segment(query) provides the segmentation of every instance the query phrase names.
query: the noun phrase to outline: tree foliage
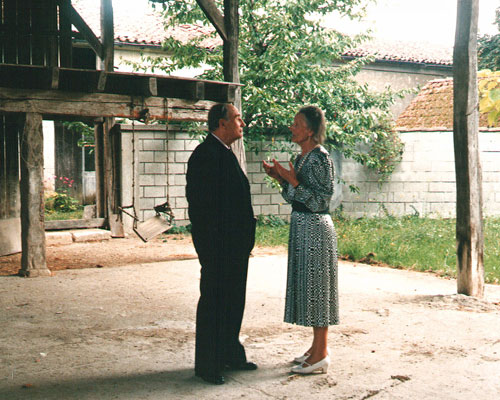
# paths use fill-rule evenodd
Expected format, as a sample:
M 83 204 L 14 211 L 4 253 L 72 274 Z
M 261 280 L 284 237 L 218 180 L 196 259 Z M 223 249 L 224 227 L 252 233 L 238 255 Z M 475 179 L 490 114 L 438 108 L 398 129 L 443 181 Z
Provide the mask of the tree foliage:
M 479 81 L 478 85 L 480 101 L 479 106 L 481 113 L 488 113 L 488 125 L 491 127 L 498 126 L 498 121 L 500 117 L 500 71 L 483 70 L 478 73 Z
M 354 77 L 371 58 L 357 58 L 347 62 L 340 56 L 349 48 L 354 47 L 366 39 L 368 35 L 347 36 L 333 29 L 325 29 L 320 22 L 321 17 L 333 12 L 360 19 L 369 0 L 240 0 L 240 27 L 239 58 L 240 78 L 242 85 L 242 112 L 246 125 L 245 137 L 253 141 L 270 141 L 276 143 L 274 138 L 289 134 L 288 127 L 299 108 L 304 105 L 314 104 L 323 109 L 327 120 L 327 144 L 359 162 L 375 170 L 385 177 L 392 172 L 402 155 L 403 145 L 391 125 L 392 117 L 390 110 L 396 95 L 389 89 L 379 94 L 369 90 L 367 85 L 357 83 Z M 222 45 L 206 48 L 206 37 L 200 37 L 188 43 L 182 43 L 172 38 L 165 41 L 164 48 L 171 56 L 161 59 L 150 57 L 143 60 L 149 69 L 161 68 L 170 74 L 181 68 L 208 66 L 199 78 L 223 80 L 222 68 L 223 60 Z M 155 0 L 163 4 L 166 25 L 199 23 L 210 24 L 195 1 Z M 223 11 L 223 0 L 214 0 Z
M 483 35 L 478 38 L 478 69 L 500 70 L 500 33 L 495 35 Z M 496 9 L 495 16 L 495 21 L 500 31 L 500 7 Z

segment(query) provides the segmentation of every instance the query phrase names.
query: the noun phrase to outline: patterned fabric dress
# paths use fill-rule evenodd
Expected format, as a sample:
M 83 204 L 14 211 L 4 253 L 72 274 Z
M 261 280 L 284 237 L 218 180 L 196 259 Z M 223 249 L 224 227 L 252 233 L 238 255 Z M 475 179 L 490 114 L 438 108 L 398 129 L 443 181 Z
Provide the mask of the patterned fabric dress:
M 333 193 L 334 179 L 334 171 L 333 162 L 328 152 L 322 146 L 318 146 L 303 157 L 298 157 L 294 165 L 299 184 L 296 188 L 285 182 L 283 186 L 282 195 L 286 201 L 301 206 L 305 205 L 311 212 L 297 211 L 292 211 L 289 239 L 287 288 L 286 293 L 285 316 L 284 321 L 304 326 L 323 327 L 339 324 L 338 300 L 337 261 L 337 239 L 331 216 L 327 213 L 320 213 L 328 208 Z

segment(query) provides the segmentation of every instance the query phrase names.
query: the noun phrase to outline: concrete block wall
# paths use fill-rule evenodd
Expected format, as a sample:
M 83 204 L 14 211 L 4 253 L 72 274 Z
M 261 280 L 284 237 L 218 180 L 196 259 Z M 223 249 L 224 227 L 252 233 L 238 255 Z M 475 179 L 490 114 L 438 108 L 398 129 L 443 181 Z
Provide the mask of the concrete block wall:
M 402 132 L 401 137 L 406 146 L 402 161 L 387 182 L 380 185 L 377 181 L 377 176 L 366 168 L 350 160 L 342 160 L 342 177 L 349 184 L 356 184 L 360 189 L 360 193 L 350 193 L 347 187 L 343 188 L 342 204 L 344 213 L 353 217 L 383 215 L 386 211 L 393 215 L 405 215 L 417 213 L 429 216 L 455 217 L 456 208 L 456 191 L 453 140 L 453 133 L 448 131 Z M 479 134 L 480 155 L 483 172 L 483 203 L 485 215 L 500 215 L 500 175 L 499 171 L 500 141 L 500 131 L 484 131 Z
M 380 185 L 375 174 L 351 160 L 343 159 L 338 153 L 332 155 L 335 163 L 336 174 L 345 181 L 346 185 L 336 184 L 335 195 L 330 208 L 332 212 L 340 203 L 345 214 L 353 217 L 383 215 L 386 211 L 393 215 L 415 214 L 447 217 L 455 215 L 455 200 L 456 194 L 454 165 L 453 136 L 451 132 L 403 132 L 401 136 L 405 144 L 405 152 L 402 160 L 388 182 Z M 122 205 L 132 204 L 132 136 L 135 136 L 135 202 L 139 219 L 144 220 L 154 215 L 153 207 L 166 201 L 167 192 L 174 212 L 176 225 L 180 226 L 189 224 L 185 192 L 187 161 L 199 141 L 177 127 L 171 126 L 167 136 L 165 125 L 136 125 L 133 130 L 131 125 L 122 125 L 123 160 Z M 262 166 L 262 160 L 275 158 L 286 165 L 290 157 L 289 152 L 269 152 L 267 144 L 246 147 L 247 173 L 250 184 L 255 215 L 274 215 L 289 219 L 291 208 L 282 198 L 278 189 L 270 186 Z M 489 131 L 480 133 L 480 145 L 483 174 L 484 215 L 500 215 L 500 162 L 500 131 Z M 359 186 L 360 193 L 351 193 L 349 188 L 350 183 Z M 291 145 L 292 151 L 297 152 L 295 145 Z M 256 155 L 254 147 L 260 150 Z M 131 225 L 131 219 L 126 224 Z

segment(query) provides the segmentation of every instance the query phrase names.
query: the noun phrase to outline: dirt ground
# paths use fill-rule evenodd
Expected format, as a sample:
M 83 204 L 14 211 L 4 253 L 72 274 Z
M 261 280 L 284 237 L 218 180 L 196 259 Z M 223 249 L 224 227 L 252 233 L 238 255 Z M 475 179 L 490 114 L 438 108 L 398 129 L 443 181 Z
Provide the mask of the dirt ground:
M 70 245 L 55 245 L 47 246 L 46 251 L 47 267 L 52 271 L 57 271 L 69 269 L 113 267 L 125 265 L 192 259 L 197 258 L 190 236 L 178 234 L 172 235 L 161 235 L 145 243 L 132 233 L 125 238 L 113 238 L 109 240 L 90 242 L 74 243 Z M 0 276 L 13 275 L 18 273 L 21 263 L 21 253 L 0 257 Z M 283 254 L 287 251 L 284 247 L 270 248 L 264 248 L 256 247 L 253 251 L 254 255 Z
M 301 376 L 290 374 L 291 360 L 308 348 L 311 338 L 311 329 L 283 323 L 286 276 L 286 253 L 282 250 L 256 249 L 250 261 L 246 308 L 241 334 L 249 359 L 260 366 L 253 372 L 227 372 L 225 386 L 209 385 L 194 376 L 194 336 L 196 305 L 199 294 L 199 264 L 189 240 L 168 238 L 144 244 L 134 239 L 114 239 L 107 242 L 50 246 L 47 250 L 52 277 L 25 278 L 0 276 L 0 399 L 60 400 L 159 399 L 256 399 L 285 400 L 309 398 L 322 400 L 417 399 L 498 400 L 500 396 L 500 286 L 487 285 L 484 300 L 456 294 L 456 281 L 422 273 L 344 262 L 339 264 L 340 325 L 330 328 L 329 347 L 332 363 L 327 374 Z M 16 259 L 12 257 L 11 262 L 2 264 L 6 272 Z

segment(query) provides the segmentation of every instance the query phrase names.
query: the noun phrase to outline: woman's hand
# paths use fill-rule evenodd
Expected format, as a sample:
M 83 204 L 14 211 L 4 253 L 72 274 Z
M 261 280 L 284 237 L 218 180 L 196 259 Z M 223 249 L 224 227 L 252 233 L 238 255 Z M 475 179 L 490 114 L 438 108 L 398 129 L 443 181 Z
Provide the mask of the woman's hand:
M 281 178 L 276 169 L 276 166 L 270 164 L 265 161 L 263 161 L 263 167 L 267 175 L 277 180 L 281 183 L 283 179 Z M 277 161 L 273 160 L 274 163 Z
M 273 178 L 278 180 L 282 184 L 284 180 L 288 182 L 294 187 L 298 186 L 299 183 L 297 179 L 295 170 L 292 162 L 289 162 L 290 171 L 282 166 L 279 162 L 274 159 L 272 159 L 273 165 L 263 160 L 263 166 L 266 174 Z

